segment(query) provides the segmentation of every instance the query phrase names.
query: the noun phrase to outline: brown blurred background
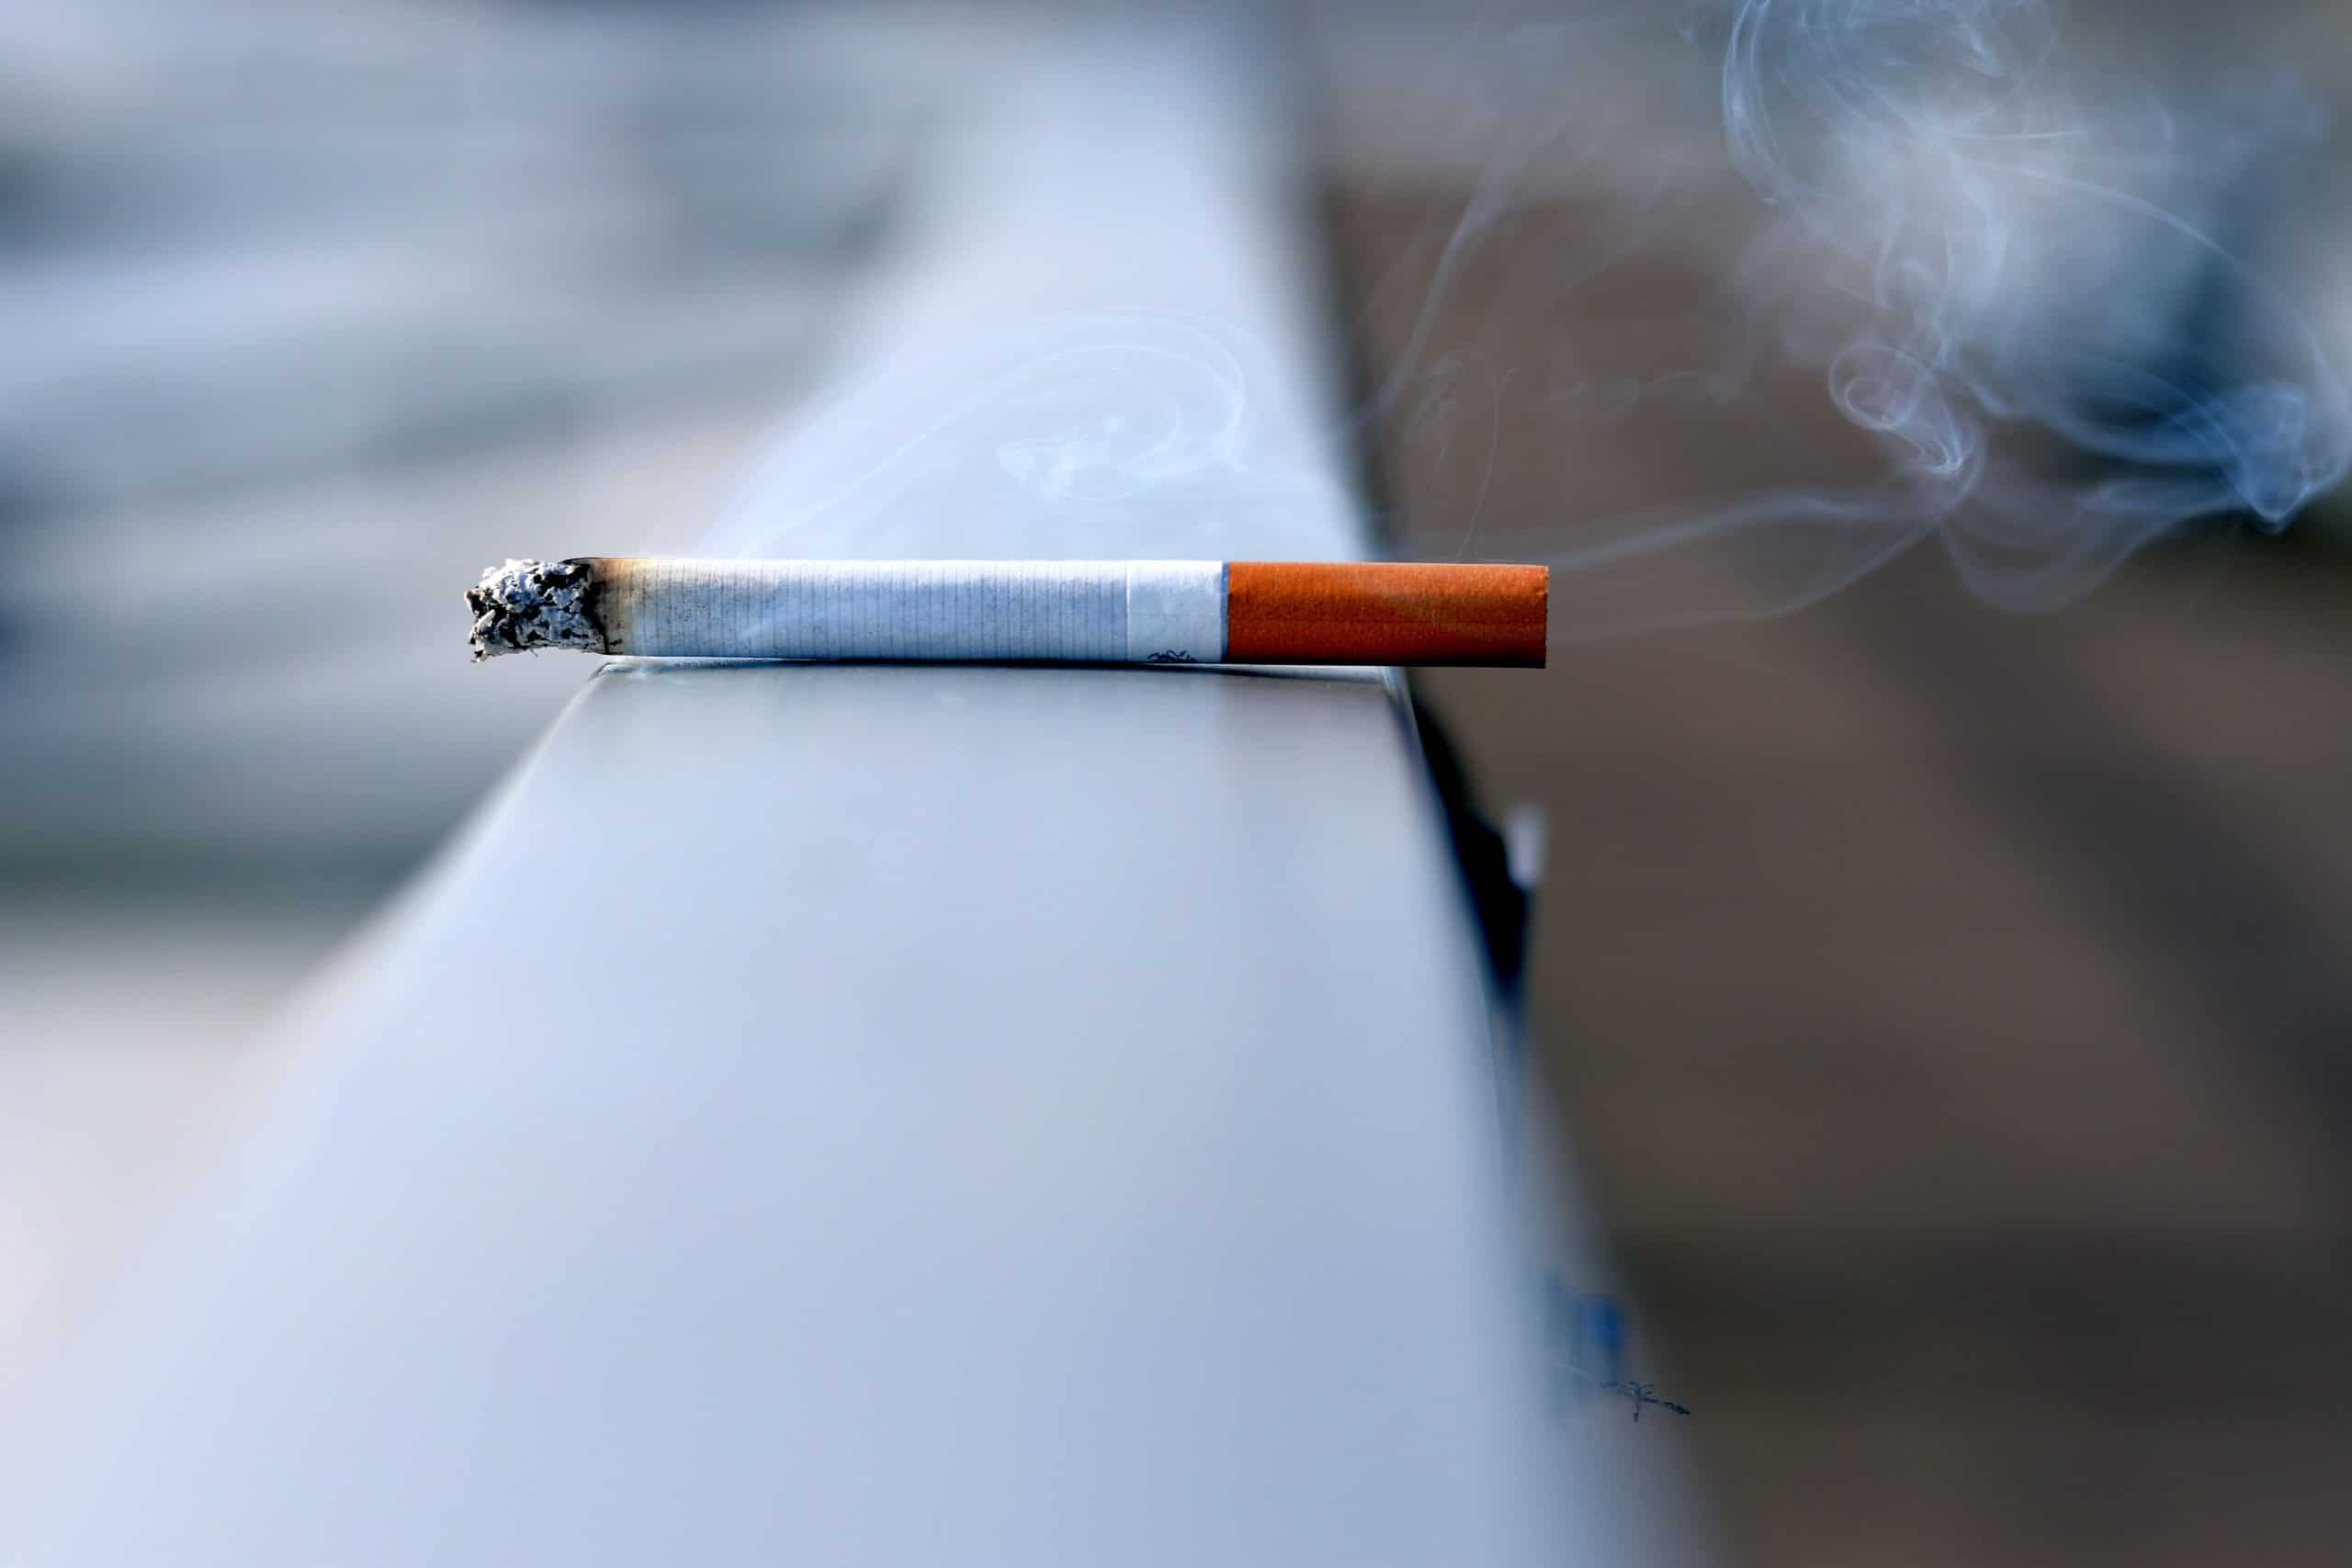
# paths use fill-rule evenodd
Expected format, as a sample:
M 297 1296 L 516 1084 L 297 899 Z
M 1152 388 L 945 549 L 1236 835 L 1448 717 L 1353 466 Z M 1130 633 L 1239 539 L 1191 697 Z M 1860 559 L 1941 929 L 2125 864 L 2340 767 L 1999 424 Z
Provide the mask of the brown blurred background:
M 1546 672 L 1432 671 L 1420 683 L 1476 768 L 1487 804 L 1540 803 L 1554 848 L 1532 931 L 1532 1017 L 1558 1114 L 1635 1295 L 1652 1376 L 1698 1410 L 1687 1426 L 1738 1562 L 1797 1565 L 2332 1563 L 2352 1527 L 2352 559 L 2320 526 L 2272 539 L 2231 525 L 2147 552 L 2086 601 L 2048 616 L 2005 615 L 1971 597 L 1931 543 L 1826 603 L 1780 619 L 1631 636 L 1558 650 Z M 1759 406 L 1800 412 L 1746 446 L 1713 429 L 1703 451 L 1679 446 L 1672 425 L 1504 425 L 1494 473 L 1428 441 L 1391 440 L 1380 466 L 1407 520 L 1540 507 L 1688 492 L 1695 465 L 1713 485 L 1770 482 L 1793 461 L 1830 479 L 1869 466 L 1812 383 L 1792 377 L 1757 388 Z M 1541 320 L 1511 315 L 1510 288 L 1465 282 L 1436 338 L 1504 352 L 1531 334 L 1668 335 L 1711 305 L 1707 276 L 1634 264 L 1593 283 Z M 1346 190 L 1336 224 L 1351 277 L 1376 277 L 1453 220 L 1461 194 Z M 1479 262 L 1508 277 L 1593 215 L 1568 204 L 1532 211 Z M 1372 313 L 1374 371 L 1412 329 L 1407 313 Z

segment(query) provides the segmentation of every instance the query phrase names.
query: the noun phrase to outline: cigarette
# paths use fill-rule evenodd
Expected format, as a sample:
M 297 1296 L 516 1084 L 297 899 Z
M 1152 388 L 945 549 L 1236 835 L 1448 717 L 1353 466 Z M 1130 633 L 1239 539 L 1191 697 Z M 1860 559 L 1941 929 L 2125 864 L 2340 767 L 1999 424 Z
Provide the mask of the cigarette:
M 468 594 L 474 659 L 555 647 L 614 655 L 759 660 L 1541 666 L 1545 662 L 1548 573 L 1544 566 L 1354 562 L 714 560 L 650 557 L 586 557 L 550 562 L 514 560 L 488 571 Z

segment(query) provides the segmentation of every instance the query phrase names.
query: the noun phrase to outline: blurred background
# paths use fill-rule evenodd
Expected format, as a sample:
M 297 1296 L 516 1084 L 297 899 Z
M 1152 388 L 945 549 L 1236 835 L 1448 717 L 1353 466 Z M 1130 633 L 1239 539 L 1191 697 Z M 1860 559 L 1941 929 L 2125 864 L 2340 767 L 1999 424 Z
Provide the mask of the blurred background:
M 1332 304 L 1362 395 L 1348 426 L 1399 554 L 1544 558 L 1568 569 L 1547 672 L 1441 672 L 1420 682 L 1489 802 L 1541 805 L 1553 845 L 1529 969 L 1542 1066 L 1664 1390 L 1698 1410 L 1685 1427 L 1736 1560 L 1757 1563 L 2335 1562 L 2352 1515 L 2352 832 L 2339 366 L 2352 344 L 2352 26 L 2328 5 L 2119 5 L 1329 4 L 1235 17 L 1285 85 L 1283 166 L 1331 262 Z M 1102 7 L 60 0 L 0 21 L 0 1400 L 269 1066 L 262 1027 L 520 756 L 588 672 L 584 660 L 464 661 L 457 592 L 502 556 L 691 547 L 827 373 L 836 324 L 886 278 L 907 202 L 1001 51 Z

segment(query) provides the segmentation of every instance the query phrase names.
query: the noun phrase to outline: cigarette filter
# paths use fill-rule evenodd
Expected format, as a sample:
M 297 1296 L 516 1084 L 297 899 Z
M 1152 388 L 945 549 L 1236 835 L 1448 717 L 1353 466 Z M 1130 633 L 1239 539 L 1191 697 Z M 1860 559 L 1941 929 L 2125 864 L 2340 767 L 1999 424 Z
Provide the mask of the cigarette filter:
M 1474 664 L 1540 666 L 1545 661 L 1548 572 L 1543 566 L 1349 562 L 712 560 L 644 557 L 588 557 L 553 562 L 510 560 L 468 592 L 475 659 L 549 647 L 618 655 L 771 659 L 1199 663 Z

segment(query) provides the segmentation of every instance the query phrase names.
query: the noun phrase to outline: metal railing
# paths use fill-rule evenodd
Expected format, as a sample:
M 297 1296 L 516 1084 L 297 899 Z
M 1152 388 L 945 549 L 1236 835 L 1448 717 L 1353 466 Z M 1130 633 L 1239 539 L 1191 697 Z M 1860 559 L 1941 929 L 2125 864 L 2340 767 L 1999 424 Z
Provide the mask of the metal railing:
M 1498 1148 L 1484 964 L 1399 683 L 1373 673 L 618 663 L 595 675 L 537 752 L 314 998 L 268 1105 L 53 1377 L 38 1452 L 0 1472 L 0 1559 L 50 1562 L 1534 1562 L 1652 1560 L 1552 1465 L 1534 1303 Z M 1371 546 L 1341 446 L 1325 308 L 1242 60 L 1200 34 L 1061 34 L 1001 60 L 893 274 L 848 331 L 839 387 L 798 422 L 703 547 L 805 555 L 1353 557 Z

